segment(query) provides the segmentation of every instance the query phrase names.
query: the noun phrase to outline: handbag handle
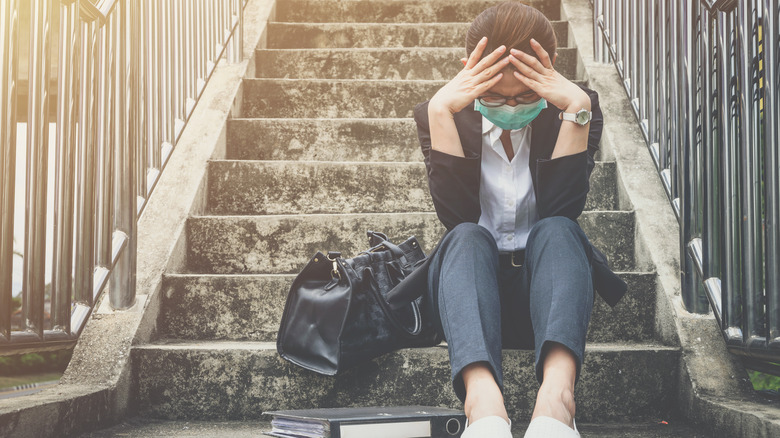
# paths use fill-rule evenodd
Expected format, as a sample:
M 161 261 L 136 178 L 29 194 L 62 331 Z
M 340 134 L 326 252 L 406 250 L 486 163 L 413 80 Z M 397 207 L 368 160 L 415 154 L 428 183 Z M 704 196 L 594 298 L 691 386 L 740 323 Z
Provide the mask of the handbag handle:
M 379 241 L 379 243 L 373 246 L 367 250 L 360 253 L 368 253 L 380 251 L 386 249 L 390 250 L 393 255 L 397 258 L 406 257 L 402 249 L 398 246 L 389 241 L 384 233 L 376 232 L 368 230 L 367 234 L 369 238 L 369 244 Z
M 364 275 L 368 277 L 372 285 L 371 290 L 374 294 L 381 308 L 393 326 L 397 328 L 402 334 L 411 339 L 418 337 L 422 331 L 422 316 L 418 305 L 416 301 L 408 302 L 411 306 L 415 321 L 414 327 L 410 330 L 400 323 L 392 311 L 389 305 L 379 291 L 378 284 L 375 279 L 373 272 L 370 267 L 365 267 L 363 270 Z

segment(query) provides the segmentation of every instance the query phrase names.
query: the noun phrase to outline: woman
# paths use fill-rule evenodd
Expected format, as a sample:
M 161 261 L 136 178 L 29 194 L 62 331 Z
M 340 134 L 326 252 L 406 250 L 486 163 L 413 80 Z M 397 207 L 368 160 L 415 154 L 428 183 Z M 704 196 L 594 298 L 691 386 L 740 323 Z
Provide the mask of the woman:
M 576 220 L 583 210 L 603 124 L 596 93 L 564 78 L 554 69 L 556 40 L 551 23 L 538 10 L 517 2 L 506 2 L 485 10 L 473 21 L 466 38 L 467 57 L 461 60 L 465 67 L 429 100 L 415 107 L 414 115 L 429 177 L 429 187 L 438 217 L 448 230 L 429 259 L 426 306 L 448 343 L 453 385 L 470 423 L 462 437 L 511 437 L 509 419 L 503 402 L 502 348 L 535 349 L 535 371 L 540 387 L 526 437 L 576 436 L 574 392 L 583 360 L 586 333 L 596 290 L 613 307 L 626 291 L 626 285 L 608 269 L 605 257 L 591 245 Z

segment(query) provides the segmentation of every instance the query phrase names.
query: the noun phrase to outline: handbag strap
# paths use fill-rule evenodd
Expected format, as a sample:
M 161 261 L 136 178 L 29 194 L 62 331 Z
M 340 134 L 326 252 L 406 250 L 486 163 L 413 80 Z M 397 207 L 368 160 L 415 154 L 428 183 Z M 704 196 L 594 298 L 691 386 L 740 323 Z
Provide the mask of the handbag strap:
M 386 235 L 380 232 L 366 231 L 369 238 L 369 243 L 372 247 L 360 253 L 368 253 L 380 251 L 385 249 L 390 250 L 394 257 L 399 258 L 406 256 L 404 252 L 399 246 L 394 244 L 388 240 Z
M 394 327 L 399 330 L 401 334 L 411 339 L 418 338 L 422 331 L 422 316 L 418 305 L 416 301 L 412 301 L 408 304 L 411 306 L 415 322 L 414 326 L 411 330 L 407 328 L 397 319 L 390 306 L 379 291 L 378 284 L 375 279 L 372 270 L 368 267 L 364 268 L 364 275 L 368 277 L 372 285 L 371 285 L 370 289 L 373 293 L 383 312 Z

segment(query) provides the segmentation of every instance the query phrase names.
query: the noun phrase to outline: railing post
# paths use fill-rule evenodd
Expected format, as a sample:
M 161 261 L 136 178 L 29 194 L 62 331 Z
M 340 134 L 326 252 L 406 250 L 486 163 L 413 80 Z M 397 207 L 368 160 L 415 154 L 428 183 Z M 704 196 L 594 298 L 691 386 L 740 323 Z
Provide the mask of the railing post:
M 755 0 L 741 0 L 737 7 L 738 28 L 737 37 L 737 57 L 739 69 L 739 110 L 740 136 L 739 141 L 741 153 L 742 174 L 741 209 L 743 218 L 742 223 L 742 239 L 741 257 L 743 273 L 743 340 L 748 346 L 761 334 L 763 322 L 758 314 L 763 310 L 762 259 L 761 219 L 762 215 L 760 196 L 762 190 L 760 177 L 761 159 L 758 138 L 758 76 L 751 73 L 757 69 L 757 22 Z
M 73 223 L 74 171 L 76 148 L 76 121 L 74 116 L 78 114 L 77 101 L 73 96 L 77 82 L 79 51 L 79 23 L 77 2 L 60 5 L 60 35 L 57 113 L 57 155 L 56 170 L 54 240 L 52 271 L 52 307 L 53 329 L 70 333 L 70 328 L 73 261 Z
M 767 301 L 767 313 L 770 349 L 780 350 L 780 298 L 780 229 L 780 159 L 780 153 L 778 149 L 780 142 L 780 90 L 780 57 L 778 53 L 780 49 L 780 2 L 776 0 L 763 0 L 763 7 L 764 101 L 764 149 L 766 196 L 765 215 L 765 262 L 766 270 L 765 277 Z
M 721 110 L 719 114 L 719 148 L 722 152 L 721 195 L 723 204 L 723 269 L 721 282 L 723 307 L 722 311 L 725 334 L 727 345 L 742 345 L 742 332 L 739 323 L 742 317 L 739 312 L 741 291 L 741 271 L 738 252 L 741 246 L 741 209 L 739 203 L 739 177 L 740 173 L 738 143 L 739 139 L 737 127 L 738 107 L 736 72 L 736 21 L 734 13 L 718 12 L 718 67 L 719 71 L 718 106 Z
M 133 56 L 128 56 L 128 45 L 132 46 L 131 53 L 135 53 L 136 39 L 130 36 L 138 34 L 137 29 L 129 27 L 131 18 L 128 13 L 128 1 L 120 0 L 114 15 L 114 47 L 116 51 L 116 74 L 113 82 L 116 91 L 114 104 L 115 112 L 114 132 L 109 133 L 114 136 L 117 151 L 113 167 L 115 181 L 114 228 L 126 243 L 111 274 L 109 291 L 111 308 L 122 310 L 130 307 L 135 303 L 136 255 L 136 227 L 135 164 L 136 135 L 132 135 L 131 121 L 135 119 L 131 102 L 136 90 L 133 84 L 138 75 L 134 71 L 138 65 Z M 137 6 L 137 2 L 132 0 L 132 4 Z M 135 13 L 134 5 L 131 13 Z
M 23 275 L 23 298 L 22 319 L 26 331 L 36 334 L 43 341 L 45 277 L 46 215 L 49 124 L 48 92 L 50 31 L 50 15 L 51 2 L 47 0 L 36 0 L 31 2 L 31 23 L 29 62 L 27 139 L 26 212 L 25 216 L 26 230 Z
M 93 302 L 95 255 L 95 208 L 96 190 L 98 121 L 97 117 L 100 97 L 98 83 L 99 70 L 98 57 L 99 48 L 98 37 L 100 31 L 96 22 L 81 23 L 82 47 L 80 67 L 80 84 L 79 143 L 77 165 L 76 230 L 75 250 L 76 254 L 75 291 L 75 302 L 91 307 Z
M 16 169 L 16 153 L 17 123 L 16 104 L 17 100 L 18 44 L 18 0 L 5 0 L 0 3 L 0 339 L 9 340 L 11 335 L 12 283 L 14 248 L 14 204 Z

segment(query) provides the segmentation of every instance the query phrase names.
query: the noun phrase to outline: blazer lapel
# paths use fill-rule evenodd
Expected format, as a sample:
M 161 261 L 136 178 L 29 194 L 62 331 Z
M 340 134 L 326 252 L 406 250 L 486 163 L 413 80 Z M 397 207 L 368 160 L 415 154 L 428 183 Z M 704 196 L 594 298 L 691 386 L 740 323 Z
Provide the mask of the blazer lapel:
M 470 152 L 474 156 L 481 156 L 482 146 L 482 115 L 474 109 L 474 101 L 454 115 L 459 136 L 466 155 Z

